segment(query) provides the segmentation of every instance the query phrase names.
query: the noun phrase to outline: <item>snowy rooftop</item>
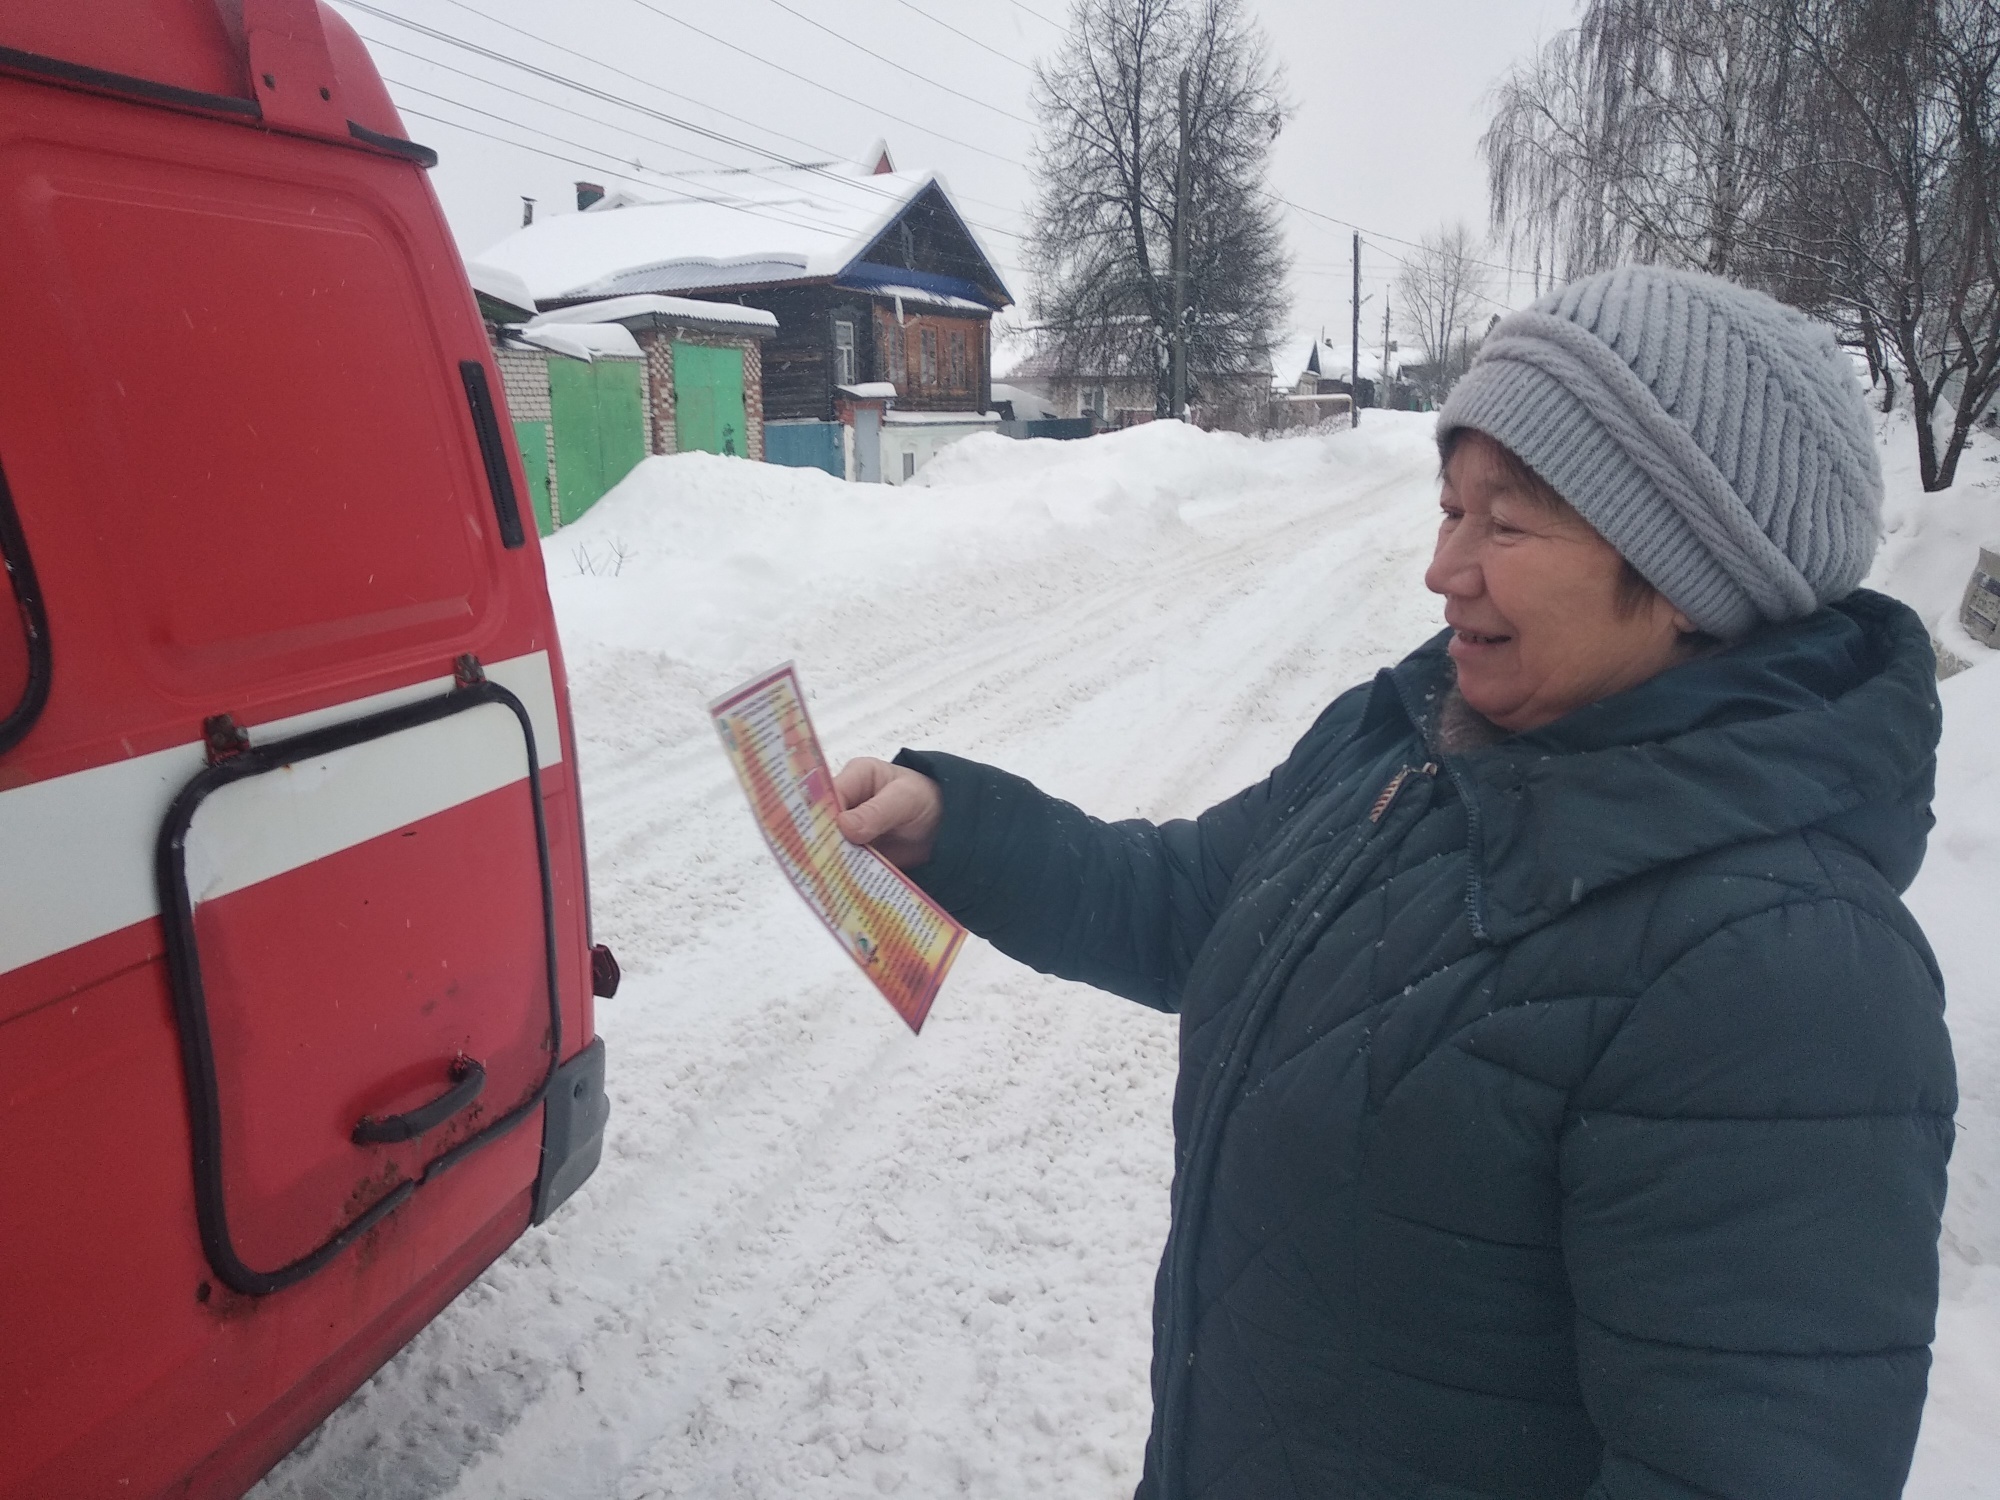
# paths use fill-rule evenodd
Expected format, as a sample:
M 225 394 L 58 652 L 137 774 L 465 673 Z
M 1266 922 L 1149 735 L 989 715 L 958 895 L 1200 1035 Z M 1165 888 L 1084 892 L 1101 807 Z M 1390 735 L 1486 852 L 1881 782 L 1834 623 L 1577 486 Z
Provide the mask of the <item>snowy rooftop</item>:
M 605 357 L 640 358 L 642 354 L 631 332 L 617 323 L 589 322 L 543 326 L 537 321 L 518 330 L 518 336 L 525 341 L 570 357 L 589 360 Z
M 1317 346 L 1320 373 L 1327 378 L 1345 380 L 1350 373 L 1351 346 L 1346 340 L 1322 340 L 1306 337 L 1294 339 L 1279 346 L 1273 357 L 1275 379 L 1288 388 L 1307 370 L 1310 357 Z M 1380 379 L 1381 347 L 1364 342 L 1359 349 L 1358 374 L 1364 381 Z M 1400 375 L 1402 356 L 1399 350 L 1390 357 L 1391 372 Z
M 775 331 L 779 324 L 776 315 L 766 310 L 725 303 L 656 294 L 642 294 L 600 300 L 586 304 L 551 310 L 536 317 L 530 326 L 539 328 L 554 323 L 617 323 L 656 315 L 665 319 L 738 325 Z
M 538 300 L 621 290 L 616 281 L 643 271 L 649 288 L 673 291 L 764 281 L 807 280 L 834 276 L 851 265 L 920 194 L 943 179 L 931 171 L 875 172 L 860 163 L 834 162 L 807 166 L 684 174 L 653 191 L 617 193 L 580 212 L 554 215 L 522 228 L 483 253 L 481 261 L 521 277 Z
M 534 298 L 525 282 L 510 270 L 475 260 L 466 263 L 468 280 L 475 291 L 497 302 L 531 315 L 535 312 Z

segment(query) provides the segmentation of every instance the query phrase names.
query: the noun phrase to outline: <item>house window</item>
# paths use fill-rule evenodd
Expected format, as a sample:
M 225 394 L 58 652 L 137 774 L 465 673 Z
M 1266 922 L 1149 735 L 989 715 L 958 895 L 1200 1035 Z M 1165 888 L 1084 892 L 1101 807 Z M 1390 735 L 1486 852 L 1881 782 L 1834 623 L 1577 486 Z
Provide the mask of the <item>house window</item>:
M 920 384 L 926 388 L 935 387 L 938 379 L 938 355 L 936 330 L 926 327 L 920 331 L 921 359 Z
M 966 340 L 963 331 L 955 331 L 950 334 L 948 343 L 950 384 L 954 389 L 965 389 L 968 384 L 966 376 Z
M 907 343 L 904 328 L 886 320 L 881 331 L 887 357 L 887 368 L 884 376 L 901 391 L 907 383 L 908 373 Z
M 902 453 L 901 458 L 902 465 L 901 476 L 905 481 L 913 477 L 916 465 L 916 456 L 914 452 L 906 450 Z
M 852 321 L 840 319 L 833 322 L 835 373 L 835 384 L 851 385 L 857 382 L 857 368 L 855 338 L 855 326 Z
M 1102 419 L 1105 413 L 1106 393 L 1103 385 L 1084 387 L 1081 394 L 1080 415 L 1093 416 Z

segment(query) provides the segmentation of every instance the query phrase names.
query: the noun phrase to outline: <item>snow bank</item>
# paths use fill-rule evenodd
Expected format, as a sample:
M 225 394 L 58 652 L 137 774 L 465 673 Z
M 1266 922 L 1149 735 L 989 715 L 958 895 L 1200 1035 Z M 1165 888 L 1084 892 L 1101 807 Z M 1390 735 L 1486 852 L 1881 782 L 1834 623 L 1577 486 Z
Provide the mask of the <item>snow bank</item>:
M 743 677 L 787 656 L 822 656 L 834 640 L 843 655 L 853 647 L 857 615 L 878 615 L 883 632 L 902 634 L 905 609 L 954 608 L 969 588 L 987 592 L 996 611 L 1037 592 L 1062 592 L 1081 569 L 1095 576 L 1228 529 L 1232 514 L 1249 509 L 1254 524 L 1323 504 L 1330 489 L 1429 449 L 1427 419 L 1373 423 L 1348 438 L 1264 441 L 1156 422 L 1084 442 L 1022 441 L 977 433 L 943 451 L 914 482 L 899 487 L 850 485 L 823 473 L 700 454 L 648 459 L 577 523 L 542 542 L 565 639 L 668 654 L 699 668 Z
M 2000 654 L 1970 638 L 1957 621 L 1965 587 L 1975 568 L 1980 547 L 2000 547 L 2000 440 L 1976 429 L 1958 467 L 1953 487 L 1932 495 L 1921 487 L 1913 425 L 1907 414 L 1900 412 L 1876 418 L 1885 480 L 1884 541 L 1866 583 L 1905 601 L 1923 617 L 1937 643 L 1962 661 L 1974 662 L 2000 659 Z

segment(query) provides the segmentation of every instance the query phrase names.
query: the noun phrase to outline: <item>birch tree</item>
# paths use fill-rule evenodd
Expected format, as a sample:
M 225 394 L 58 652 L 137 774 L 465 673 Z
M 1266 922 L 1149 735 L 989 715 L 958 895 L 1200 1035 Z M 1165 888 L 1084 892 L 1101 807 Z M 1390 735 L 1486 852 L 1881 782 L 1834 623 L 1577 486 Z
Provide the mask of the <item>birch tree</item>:
M 1969 432 L 2000 390 L 2000 0 L 1739 0 L 1713 7 L 1676 0 L 1586 0 L 1580 22 L 1513 69 L 1495 90 L 1493 119 L 1483 139 L 1494 223 L 1516 255 L 1546 256 L 1552 280 L 1573 278 L 1632 258 L 1701 268 L 1755 285 L 1833 323 L 1866 357 L 1887 409 L 1906 392 L 1926 490 L 1949 487 Z
M 1425 373 L 1420 385 L 1431 400 L 1440 403 L 1468 364 L 1473 350 L 1472 331 L 1479 309 L 1487 303 L 1488 270 L 1480 261 L 1481 246 L 1462 222 L 1425 237 L 1397 278 L 1397 304 L 1402 310 L 1403 325 L 1421 352 Z

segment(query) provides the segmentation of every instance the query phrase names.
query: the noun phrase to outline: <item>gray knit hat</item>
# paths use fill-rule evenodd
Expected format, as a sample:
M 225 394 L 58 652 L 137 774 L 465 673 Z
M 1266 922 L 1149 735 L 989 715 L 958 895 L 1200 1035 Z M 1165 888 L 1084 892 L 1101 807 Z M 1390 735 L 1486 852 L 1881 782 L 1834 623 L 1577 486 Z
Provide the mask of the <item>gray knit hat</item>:
M 1800 617 L 1851 592 L 1867 570 L 1877 545 L 1883 482 L 1855 371 L 1828 331 L 1768 296 L 1702 274 L 1633 265 L 1580 280 L 1501 320 L 1439 413 L 1438 439 L 1461 427 L 1484 432 L 1523 459 L 1701 630 L 1736 638 L 1760 623 Z

